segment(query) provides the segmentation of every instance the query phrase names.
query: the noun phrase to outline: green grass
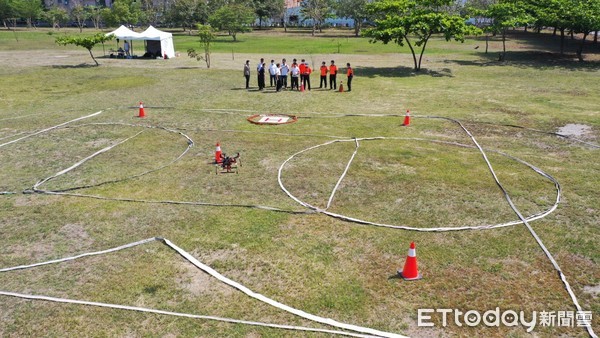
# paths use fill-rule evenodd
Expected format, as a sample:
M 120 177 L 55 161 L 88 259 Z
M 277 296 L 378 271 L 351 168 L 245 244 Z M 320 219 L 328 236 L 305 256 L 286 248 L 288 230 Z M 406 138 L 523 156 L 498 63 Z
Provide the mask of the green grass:
M 511 36 L 521 48 L 508 63 L 498 63 L 472 47 L 482 42 L 473 39 L 462 44 L 433 41 L 420 75 L 411 71 L 412 58 L 396 46 L 369 45 L 365 39 L 334 37 L 341 32 L 326 32 L 323 37 L 273 31 L 240 35 L 237 44 L 219 36 L 210 71 L 202 63 L 184 56 L 170 60 L 118 60 L 102 58 L 100 67 L 89 67 L 92 62 L 86 50 L 56 46 L 48 33 L 18 31 L 18 44 L 12 32 L 0 31 L 0 51 L 12 66 L 0 68 L 0 144 L 38 130 L 102 110 L 99 116 L 79 122 L 82 126 L 55 130 L 0 148 L 0 190 L 16 191 L 14 195 L 0 196 L 0 267 L 31 263 L 112 247 L 154 236 L 166 237 L 203 262 L 253 290 L 294 307 L 337 320 L 410 335 L 526 336 L 524 328 L 446 327 L 429 330 L 416 328 L 417 308 L 502 309 L 547 311 L 574 310 L 568 296 L 546 257 L 523 225 L 487 231 L 427 233 L 378 228 L 341 221 L 319 214 L 291 214 L 239 207 L 213 207 L 133 203 L 20 193 L 40 180 L 68 167 L 96 151 L 145 129 L 144 133 L 41 187 L 58 189 L 125 177 L 163 165 L 181 153 L 188 144 L 182 136 L 162 130 L 118 125 L 86 125 L 95 122 L 155 125 L 177 129 L 195 140 L 194 148 L 178 162 L 154 174 L 78 191 L 104 197 L 262 205 L 300 211 L 305 210 L 282 192 L 277 183 L 277 168 L 294 152 L 332 140 L 329 136 L 402 138 L 361 142 L 357 155 L 329 210 L 371 221 L 422 227 L 494 224 L 516 219 L 475 150 L 432 141 L 472 143 L 457 124 L 424 116 L 442 116 L 460 119 L 485 149 L 501 151 L 529 162 L 557 178 L 564 191 L 558 210 L 532 225 L 567 276 L 583 308 L 593 311 L 595 332 L 600 331 L 600 300 L 583 288 L 600 284 L 598 150 L 551 135 L 504 125 L 511 124 L 552 132 L 569 123 L 587 124 L 593 131 L 583 139 L 598 144 L 600 99 L 595 92 L 599 71 L 594 55 L 584 64 L 558 57 L 536 58 L 538 50 L 552 50 L 555 42 L 539 47 L 527 36 Z M 46 267 L 0 274 L 2 290 L 294 325 L 319 326 L 253 300 L 198 271 L 162 244 L 154 243 L 120 252 Z M 139 336 L 272 337 L 322 336 L 255 327 L 2 297 L 0 304 L 0 336 Z M 317 90 L 305 93 L 242 90 L 242 60 L 274 57 L 328 59 L 334 55 L 338 63 L 352 62 L 356 73 L 351 94 Z M 282 172 L 285 186 L 302 200 L 323 207 L 355 147 L 349 141 L 315 149 L 292 159 Z M 518 208 L 525 214 L 536 213 L 551 206 L 555 197 L 554 185 L 521 164 L 491 151 L 487 154 Z M 241 152 L 243 165 L 238 175 L 215 175 L 211 161 L 217 140 L 227 154 Z M 422 281 L 407 283 L 391 277 L 402 267 L 410 241 L 416 241 Z M 299 115 L 299 122 L 283 126 L 255 126 L 245 120 L 252 113 L 286 113 Z M 582 328 L 538 327 L 534 332 L 540 336 L 586 336 Z M 403 114 L 408 108 L 413 114 L 411 127 L 401 127 L 402 117 L 341 117 L 337 114 Z M 192 46 L 195 38 L 176 34 L 176 49 Z M 136 119 L 138 101 L 145 102 L 147 119 Z M 338 55 L 334 43 L 340 38 L 345 44 Z M 370 55 L 359 50 L 371 46 Z

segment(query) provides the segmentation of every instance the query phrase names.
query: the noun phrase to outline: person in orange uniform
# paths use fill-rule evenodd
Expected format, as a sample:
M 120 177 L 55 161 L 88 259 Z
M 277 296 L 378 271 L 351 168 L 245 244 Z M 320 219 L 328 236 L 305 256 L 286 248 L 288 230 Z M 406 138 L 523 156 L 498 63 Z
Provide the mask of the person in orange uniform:
M 304 62 L 303 61 L 304 67 L 300 66 L 301 72 L 303 75 L 302 85 L 304 86 L 305 90 L 311 90 L 310 77 L 311 72 L 312 74 L 312 70 L 310 67 L 308 63 Z M 305 71 L 303 72 L 302 73 L 302 68 Z
M 329 67 L 329 74 L 330 90 L 333 89 L 337 89 L 337 84 L 336 77 L 338 70 L 336 65 L 335 64 L 334 60 L 331 60 L 331 64 Z
M 300 64 L 299 62 L 300 78 L 300 86 L 304 86 L 305 84 L 305 78 L 306 66 L 304 58 L 303 60 L 302 58 Z M 305 87 L 304 89 L 306 89 Z
M 327 78 L 328 68 L 325 61 L 323 61 L 321 66 L 320 69 L 320 84 L 319 88 L 323 88 L 327 89 Z
M 347 84 L 348 90 L 346 91 L 350 92 L 351 90 L 351 83 L 353 78 L 354 72 L 353 74 L 353 70 L 351 67 L 350 63 L 347 63 Z

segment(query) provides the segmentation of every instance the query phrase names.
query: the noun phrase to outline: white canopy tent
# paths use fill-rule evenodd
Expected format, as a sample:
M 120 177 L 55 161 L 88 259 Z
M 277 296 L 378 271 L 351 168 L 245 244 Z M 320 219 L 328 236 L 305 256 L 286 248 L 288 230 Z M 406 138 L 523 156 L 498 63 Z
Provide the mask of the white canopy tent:
M 155 55 L 162 56 L 166 55 L 169 59 L 175 57 L 175 53 L 172 35 L 173 34 L 161 31 L 151 26 L 142 33 L 137 33 L 122 25 L 117 29 L 106 34 L 107 36 L 111 34 L 115 35 L 117 39 L 128 40 L 141 40 L 145 41 L 145 51 Z
M 157 29 L 150 25 L 145 31 L 140 34 L 143 38 L 143 39 L 147 41 L 146 46 L 147 51 L 160 55 L 165 55 L 169 58 L 175 57 L 174 45 L 172 35 L 171 33 L 161 31 Z
M 116 38 L 124 40 L 140 40 L 141 34 L 133 31 L 123 25 L 122 24 L 119 28 L 113 31 L 106 34 L 106 36 L 111 35 L 111 34 L 116 36 Z

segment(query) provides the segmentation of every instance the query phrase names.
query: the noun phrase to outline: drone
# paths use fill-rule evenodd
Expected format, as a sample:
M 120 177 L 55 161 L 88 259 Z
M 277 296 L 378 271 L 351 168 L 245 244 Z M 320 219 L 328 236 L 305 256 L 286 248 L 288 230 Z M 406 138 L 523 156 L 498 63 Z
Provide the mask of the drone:
M 238 173 L 238 163 L 241 167 L 241 161 L 239 152 L 234 156 L 230 157 L 225 154 L 221 154 L 221 161 L 215 165 L 215 172 L 218 176 L 219 173 L 225 174 L 223 173 Z

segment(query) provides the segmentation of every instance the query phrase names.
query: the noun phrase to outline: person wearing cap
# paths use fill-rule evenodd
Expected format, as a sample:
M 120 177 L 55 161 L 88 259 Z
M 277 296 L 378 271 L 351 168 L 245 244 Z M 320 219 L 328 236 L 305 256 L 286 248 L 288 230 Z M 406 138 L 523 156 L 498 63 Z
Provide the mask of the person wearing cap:
M 250 61 L 248 60 L 247 59 L 245 65 L 244 63 L 244 68 L 243 72 L 246 82 L 246 89 L 249 89 L 250 73 Z
M 351 90 L 351 83 L 353 78 L 354 72 L 353 74 L 353 70 L 351 67 L 350 63 L 347 63 L 347 84 L 348 90 L 346 91 L 350 92 Z
M 331 63 L 329 67 L 329 72 L 330 90 L 333 89 L 337 89 L 337 84 L 336 77 L 338 70 L 337 66 L 335 65 L 335 61 L 331 59 Z
M 320 69 L 320 84 L 319 88 L 323 88 L 327 89 L 327 78 L 328 68 L 325 61 L 323 61 L 321 66 Z
M 286 61 L 285 57 L 282 61 L 280 68 L 282 83 L 283 88 L 287 89 L 288 84 L 287 79 L 287 78 L 289 71 L 289 67 L 286 62 Z

